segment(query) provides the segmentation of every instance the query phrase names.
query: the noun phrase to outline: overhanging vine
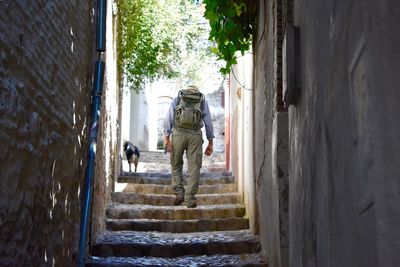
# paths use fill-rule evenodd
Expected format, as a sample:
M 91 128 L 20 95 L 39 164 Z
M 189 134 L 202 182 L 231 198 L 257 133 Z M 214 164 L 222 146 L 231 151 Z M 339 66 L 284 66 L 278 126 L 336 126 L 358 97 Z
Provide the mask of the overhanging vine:
M 209 39 L 216 42 L 216 47 L 212 47 L 212 52 L 218 56 L 218 59 L 224 60 L 226 63 L 225 67 L 221 68 L 220 71 L 223 74 L 227 74 L 230 72 L 231 66 L 237 63 L 236 51 L 240 51 L 242 55 L 249 50 L 252 44 L 253 36 L 255 28 L 255 19 L 251 11 L 250 6 L 245 0 L 205 0 L 202 2 L 206 5 L 205 16 L 209 21 L 211 28 L 211 30 Z

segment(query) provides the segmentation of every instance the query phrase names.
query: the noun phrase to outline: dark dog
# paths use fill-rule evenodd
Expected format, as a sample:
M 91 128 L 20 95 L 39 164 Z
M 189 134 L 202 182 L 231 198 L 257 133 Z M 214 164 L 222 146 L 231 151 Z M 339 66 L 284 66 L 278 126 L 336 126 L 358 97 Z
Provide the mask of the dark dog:
M 131 172 L 131 164 L 133 163 L 135 166 L 135 173 L 137 170 L 138 161 L 140 157 L 140 152 L 137 146 L 134 146 L 131 142 L 127 141 L 126 141 L 123 146 L 123 149 L 126 155 L 129 165 L 129 172 Z

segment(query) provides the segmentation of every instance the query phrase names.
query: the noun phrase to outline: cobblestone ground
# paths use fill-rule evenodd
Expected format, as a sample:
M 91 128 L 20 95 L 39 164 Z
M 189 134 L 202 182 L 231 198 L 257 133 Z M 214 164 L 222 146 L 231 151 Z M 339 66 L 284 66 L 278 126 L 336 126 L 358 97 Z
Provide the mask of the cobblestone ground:
M 173 267 L 173 266 L 180 267 L 194 267 L 217 266 L 221 267 L 234 266 L 244 266 L 248 267 L 253 266 L 267 266 L 262 263 L 266 261 L 258 254 L 243 254 L 239 255 L 224 255 L 202 256 L 188 256 L 173 258 L 174 259 L 167 258 L 149 257 L 145 258 L 141 257 L 111 257 L 105 258 L 97 257 L 93 257 L 91 266 L 164 266 Z
M 237 193 L 237 184 L 231 174 L 225 171 L 224 154 L 216 154 L 211 157 L 203 156 L 203 166 L 201 173 L 199 192 L 196 196 L 198 206 L 193 209 L 183 206 L 173 206 L 174 197 L 171 186 L 171 174 L 169 164 L 169 155 L 161 152 L 149 152 L 143 151 L 141 155 L 137 173 L 128 172 L 128 162 L 123 161 L 121 174 L 118 179 L 119 190 L 112 194 L 112 202 L 106 211 L 106 218 L 107 231 L 97 236 L 96 241 L 91 248 L 92 256 L 87 262 L 86 266 L 268 266 L 268 261 L 262 256 L 259 238 L 250 232 L 247 218 L 245 218 L 245 208 L 241 202 L 241 198 Z

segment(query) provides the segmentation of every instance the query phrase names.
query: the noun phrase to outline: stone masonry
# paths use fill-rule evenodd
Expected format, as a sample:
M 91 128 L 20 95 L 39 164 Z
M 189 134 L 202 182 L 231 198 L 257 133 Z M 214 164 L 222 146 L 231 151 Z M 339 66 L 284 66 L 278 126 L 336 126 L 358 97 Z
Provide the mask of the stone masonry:
M 94 62 L 94 22 L 93 1 L 49 1 L 45 0 L 29 1 L 0 0 L 0 181 L 0 266 L 73 266 L 77 248 L 80 202 L 79 197 L 80 187 L 84 174 L 87 146 L 86 146 L 92 73 Z

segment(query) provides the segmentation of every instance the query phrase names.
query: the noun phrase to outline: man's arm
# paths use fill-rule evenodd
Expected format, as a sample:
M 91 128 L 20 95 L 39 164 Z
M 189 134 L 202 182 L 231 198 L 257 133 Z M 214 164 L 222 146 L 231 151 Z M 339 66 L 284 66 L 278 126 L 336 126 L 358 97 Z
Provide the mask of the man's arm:
M 170 140 L 170 136 L 172 132 L 174 116 L 175 106 L 175 98 L 171 103 L 170 107 L 166 115 L 166 117 L 164 121 L 164 145 L 165 147 L 167 152 L 171 152 L 172 150 L 172 144 Z
M 208 145 L 205 151 L 205 155 L 210 156 L 212 154 L 213 150 L 213 139 L 208 139 Z
M 165 135 L 164 138 L 164 145 L 166 152 L 163 153 L 170 152 L 172 151 L 172 144 L 170 140 L 169 135 Z
M 204 101 L 204 110 L 202 111 L 203 113 L 203 121 L 205 126 L 207 139 L 208 139 L 208 145 L 205 151 L 205 155 L 209 156 L 212 154 L 213 150 L 213 140 L 214 136 L 213 129 L 213 125 L 211 115 L 209 108 L 209 107 L 206 101 Z

